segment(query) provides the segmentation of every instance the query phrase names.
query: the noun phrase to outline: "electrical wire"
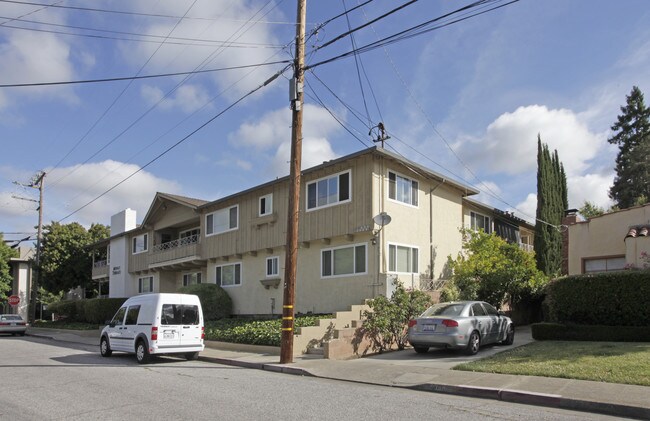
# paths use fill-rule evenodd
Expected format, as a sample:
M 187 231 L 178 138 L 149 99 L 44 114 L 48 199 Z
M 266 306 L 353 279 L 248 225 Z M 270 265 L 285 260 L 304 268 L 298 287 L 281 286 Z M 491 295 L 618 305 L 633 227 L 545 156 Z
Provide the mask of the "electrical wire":
M 359 55 L 356 54 L 354 55 L 356 72 L 361 94 L 364 107 L 368 121 L 367 124 L 369 130 L 372 126 L 372 120 L 368 108 L 362 81 L 360 72 L 360 68 L 359 63 L 360 59 Z M 350 32 L 350 39 L 353 50 L 356 50 L 356 45 L 354 35 Z M 346 20 L 348 28 L 351 29 L 351 26 L 348 13 L 346 16 Z M 345 0 L 341 0 L 344 8 L 346 7 Z
M 149 79 L 188 75 L 193 75 L 205 73 L 211 73 L 232 70 L 238 70 L 250 68 L 256 68 L 273 65 L 291 63 L 291 60 L 279 60 L 281 61 L 259 63 L 253 64 L 201 70 L 195 70 L 184 72 L 166 73 L 140 76 L 122 77 L 117 77 L 97 79 L 76 80 L 70 81 L 44 82 L 9 84 L 0 84 L 0 88 L 32 87 L 37 86 L 50 86 L 59 85 L 82 84 L 86 84 L 135 80 Z
M 57 221 L 60 223 L 85 208 L 110 192 L 152 164 L 178 146 L 183 143 L 197 133 L 245 99 L 259 90 L 270 84 L 289 68 L 292 66 L 288 65 L 281 70 L 277 72 L 269 78 L 262 84 L 245 94 L 208 120 L 159 154 L 144 165 L 140 167 L 129 175 L 93 199 Z

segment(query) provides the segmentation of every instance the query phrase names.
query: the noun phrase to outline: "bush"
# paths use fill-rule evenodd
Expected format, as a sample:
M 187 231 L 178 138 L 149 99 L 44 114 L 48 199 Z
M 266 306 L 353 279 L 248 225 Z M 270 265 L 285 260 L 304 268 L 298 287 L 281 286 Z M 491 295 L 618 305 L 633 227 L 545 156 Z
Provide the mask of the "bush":
M 275 318 L 266 320 L 244 319 L 223 319 L 207 323 L 205 329 L 205 336 L 206 340 L 220 341 L 224 342 L 274 346 L 280 346 L 281 342 L 281 326 L 282 320 Z M 320 318 L 325 317 L 331 317 L 331 315 L 321 317 L 313 316 L 295 317 L 294 324 L 295 328 L 311 326 L 315 326 Z
M 205 321 L 217 320 L 229 317 L 232 312 L 232 300 L 225 290 L 216 284 L 207 283 L 205 284 L 198 284 L 181 287 L 177 292 L 187 294 L 194 294 L 198 296 L 202 306 Z
M 570 276 L 557 279 L 547 285 L 544 306 L 547 313 L 546 321 L 557 323 L 585 325 L 622 326 L 650 326 L 650 270 L 629 271 Z
M 126 300 L 126 298 L 96 298 L 92 299 L 84 300 L 84 321 L 88 323 L 97 324 L 104 324 L 111 319 Z
M 535 340 L 562 340 L 585 341 L 620 342 L 650 342 L 650 326 L 609 326 L 581 325 L 550 323 L 538 323 L 531 325 L 532 335 Z
M 77 306 L 75 301 L 69 300 L 63 300 L 58 302 L 50 304 L 47 308 L 57 317 L 62 318 L 71 321 L 78 321 Z

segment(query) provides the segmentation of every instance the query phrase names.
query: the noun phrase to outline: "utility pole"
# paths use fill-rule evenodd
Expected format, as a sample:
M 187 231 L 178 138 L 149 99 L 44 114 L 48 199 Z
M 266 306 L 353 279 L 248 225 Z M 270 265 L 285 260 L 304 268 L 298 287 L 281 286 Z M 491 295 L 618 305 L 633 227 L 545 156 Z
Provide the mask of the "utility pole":
M 37 234 L 37 245 L 35 265 L 35 269 L 33 272 L 29 313 L 29 322 L 32 323 L 35 321 L 38 295 L 40 268 L 40 261 L 43 219 L 43 200 L 45 171 L 40 172 L 34 176 L 30 183 L 27 185 L 15 182 L 13 183 L 27 187 L 39 189 L 39 205 L 38 210 L 39 214 Z M 18 197 L 17 199 L 35 201 L 32 199 L 26 199 Z
M 306 0 L 298 0 L 297 9 L 296 40 L 296 51 L 294 63 L 294 76 L 291 81 L 292 119 L 291 155 L 290 167 L 287 233 L 283 301 L 281 347 L 280 364 L 293 363 L 294 316 L 295 290 L 297 268 L 298 236 L 300 192 L 302 141 L 302 118 L 304 71 L 304 55 L 306 8 Z

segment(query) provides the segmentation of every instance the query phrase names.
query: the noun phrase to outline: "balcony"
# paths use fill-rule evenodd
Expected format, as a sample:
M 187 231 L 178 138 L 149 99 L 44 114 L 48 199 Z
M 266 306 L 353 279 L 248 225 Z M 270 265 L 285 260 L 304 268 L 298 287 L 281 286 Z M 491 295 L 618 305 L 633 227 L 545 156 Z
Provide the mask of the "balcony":
M 108 261 L 106 260 L 102 260 L 100 261 L 96 261 L 93 263 L 92 274 L 92 279 L 104 278 L 108 278 Z
M 152 246 L 149 258 L 149 268 L 158 267 L 180 263 L 189 262 L 201 259 L 201 245 L 199 241 L 199 235 L 193 235 Z
M 525 251 L 529 252 L 533 252 L 534 250 L 534 246 L 531 244 L 521 243 L 521 242 L 517 245 L 519 245 L 519 248 Z

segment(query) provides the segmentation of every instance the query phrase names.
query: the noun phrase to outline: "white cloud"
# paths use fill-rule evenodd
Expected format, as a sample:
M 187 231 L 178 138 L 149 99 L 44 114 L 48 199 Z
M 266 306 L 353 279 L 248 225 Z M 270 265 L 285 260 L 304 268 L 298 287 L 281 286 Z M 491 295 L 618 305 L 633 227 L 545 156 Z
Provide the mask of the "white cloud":
M 537 204 L 537 198 L 536 194 L 530 193 L 523 202 L 517 204 L 514 211 L 516 216 L 526 220 L 531 223 L 535 225 L 535 219 Z
M 306 169 L 321 164 L 337 157 L 328 140 L 324 138 L 307 137 L 303 138 L 302 151 L 301 168 Z M 271 171 L 276 177 L 288 175 L 290 171 L 290 167 L 289 163 L 291 154 L 291 142 L 289 141 L 281 144 L 278 148 L 271 164 Z
M 614 173 L 607 174 L 586 174 L 572 177 L 568 177 L 567 183 L 568 189 L 570 207 L 575 208 L 581 207 L 586 200 L 600 207 L 607 209 L 613 204 L 608 195 L 609 189 L 613 183 Z
M 156 104 L 162 100 L 160 104 L 160 108 L 166 110 L 179 109 L 186 113 L 191 113 L 202 107 L 209 102 L 210 99 L 205 91 L 196 85 L 185 84 L 175 90 L 171 96 L 163 99 L 164 93 L 160 88 L 148 85 L 144 85 L 141 89 L 141 94 L 144 99 L 151 104 Z
M 537 151 L 537 135 L 540 134 L 543 143 L 548 144 L 550 150 L 558 150 L 559 157 L 568 175 L 580 174 L 588 168 L 590 160 L 594 158 L 606 143 L 604 136 L 591 133 L 587 126 L 579 120 L 573 111 L 565 109 L 549 109 L 545 106 L 533 105 L 519 108 L 511 113 L 504 113 L 487 127 L 485 135 L 480 138 L 470 138 L 460 139 L 459 152 L 472 168 L 481 167 L 491 173 L 501 173 L 513 175 L 529 172 L 536 167 Z

